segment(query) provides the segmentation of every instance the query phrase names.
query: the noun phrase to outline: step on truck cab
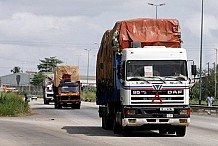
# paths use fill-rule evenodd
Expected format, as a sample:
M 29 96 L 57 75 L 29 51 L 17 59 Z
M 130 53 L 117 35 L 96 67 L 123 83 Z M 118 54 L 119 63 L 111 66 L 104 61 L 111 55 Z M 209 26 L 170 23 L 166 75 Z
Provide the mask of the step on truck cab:
M 185 136 L 186 128 L 190 123 L 189 90 L 189 84 L 187 64 L 187 54 L 185 49 L 180 47 L 181 44 L 179 26 L 178 21 L 174 19 L 159 19 L 142 18 L 138 19 L 119 21 L 115 24 L 114 28 L 105 32 L 102 39 L 101 45 L 98 52 L 96 70 L 96 82 L 97 86 L 96 99 L 96 104 L 99 105 L 99 115 L 102 119 L 102 129 L 112 129 L 116 133 L 123 133 L 123 135 L 128 135 L 134 130 L 159 130 L 159 134 L 175 134 L 178 136 Z

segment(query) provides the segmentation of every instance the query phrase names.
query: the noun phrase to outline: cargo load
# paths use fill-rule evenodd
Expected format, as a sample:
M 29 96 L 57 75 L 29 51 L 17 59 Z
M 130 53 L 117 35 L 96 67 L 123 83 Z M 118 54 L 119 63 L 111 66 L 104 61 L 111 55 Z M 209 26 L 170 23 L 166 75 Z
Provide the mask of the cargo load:
M 78 66 L 73 66 L 66 65 L 62 66 L 58 66 L 55 68 L 54 77 L 54 86 L 58 87 L 57 86 L 61 83 L 60 82 L 62 79 L 63 75 L 67 75 L 66 74 L 70 75 L 70 78 L 72 82 L 75 82 L 80 80 L 79 71 L 79 70 Z

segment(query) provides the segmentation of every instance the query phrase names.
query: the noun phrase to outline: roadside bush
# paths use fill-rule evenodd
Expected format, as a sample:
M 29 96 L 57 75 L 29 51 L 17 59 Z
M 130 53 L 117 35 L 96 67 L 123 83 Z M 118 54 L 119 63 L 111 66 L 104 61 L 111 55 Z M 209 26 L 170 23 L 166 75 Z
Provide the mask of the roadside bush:
M 84 101 L 94 102 L 96 99 L 96 87 L 88 86 L 84 86 L 82 89 L 81 100 Z
M 88 91 L 86 92 L 82 92 L 82 96 L 81 97 L 82 101 L 85 101 L 94 102 L 96 98 L 96 96 L 95 92 Z
M 30 109 L 28 103 L 23 100 L 23 96 L 20 95 L 15 93 L 6 93 L 2 92 L 4 93 L 0 93 L 0 116 L 15 116 L 24 115 L 30 113 Z

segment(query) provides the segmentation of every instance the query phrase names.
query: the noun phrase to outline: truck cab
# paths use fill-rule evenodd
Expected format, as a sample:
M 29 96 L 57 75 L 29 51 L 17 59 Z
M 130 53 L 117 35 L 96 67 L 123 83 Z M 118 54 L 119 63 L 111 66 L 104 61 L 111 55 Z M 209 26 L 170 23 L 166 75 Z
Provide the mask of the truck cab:
M 51 83 L 47 84 L 44 88 L 44 92 L 43 90 L 44 94 L 44 98 L 43 96 L 44 100 L 44 104 L 49 104 L 50 102 L 54 102 L 53 93 L 54 95 L 53 89 L 53 85 L 54 84 Z
M 119 83 L 121 84 L 120 89 L 120 99 L 122 107 L 122 111 L 117 113 L 117 117 L 123 116 L 122 120 L 116 122 L 122 123 L 122 127 L 130 128 L 133 127 L 143 127 L 147 129 L 151 129 L 160 130 L 160 133 L 175 133 L 179 136 L 184 136 L 186 129 L 190 122 L 189 92 L 189 84 L 187 66 L 187 61 L 186 50 L 182 48 L 149 47 L 144 48 L 129 48 L 122 51 L 121 63 L 120 68 Z
M 80 93 L 80 82 L 73 82 L 64 80 L 62 81 L 61 81 L 58 87 L 59 88 L 56 88 L 55 104 L 55 108 L 62 108 L 62 106 L 65 107 L 70 107 L 78 109 L 80 109 L 81 102 Z
M 176 134 L 178 136 L 185 136 L 186 128 L 190 123 L 189 91 L 189 83 L 187 67 L 187 55 L 185 49 L 181 48 L 152 47 L 148 47 L 144 48 L 129 48 L 123 49 L 121 55 L 116 55 L 114 63 L 115 87 L 112 94 L 117 97 L 116 100 L 112 100 L 102 104 L 99 107 L 99 116 L 102 117 L 102 127 L 105 129 L 113 129 L 114 133 L 120 133 L 121 131 L 125 134 L 129 134 L 133 130 L 159 130 L 159 134 Z M 97 94 L 97 102 L 106 95 L 100 89 Z

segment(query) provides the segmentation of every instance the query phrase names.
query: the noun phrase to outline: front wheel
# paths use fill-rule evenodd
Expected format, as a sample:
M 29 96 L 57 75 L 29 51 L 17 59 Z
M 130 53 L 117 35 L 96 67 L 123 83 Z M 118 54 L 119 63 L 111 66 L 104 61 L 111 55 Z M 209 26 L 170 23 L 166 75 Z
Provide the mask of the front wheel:
M 58 109 L 58 105 L 57 102 L 54 102 L 54 105 L 55 109 Z
M 101 109 L 102 111 L 101 110 L 102 114 L 102 128 L 106 130 L 111 130 L 112 128 L 112 121 L 107 113 L 107 108 L 105 107 Z
M 80 109 L 81 105 L 80 103 L 78 104 L 72 104 L 72 109 Z
M 132 135 L 132 129 L 129 127 L 124 127 L 123 129 L 123 133 L 122 133 L 124 137 L 128 137 Z
M 186 126 L 179 126 L 175 128 L 176 132 L 176 135 L 179 137 L 184 137 L 186 133 Z
M 61 105 L 56 102 L 54 103 L 55 109 L 61 109 L 62 107 L 62 105 Z
M 163 135 L 167 134 L 167 130 L 163 128 L 162 128 L 160 129 L 159 130 L 159 134 Z
M 113 119 L 113 130 L 114 134 L 117 134 L 122 133 L 122 119 L 121 112 L 117 112 L 115 117 Z

